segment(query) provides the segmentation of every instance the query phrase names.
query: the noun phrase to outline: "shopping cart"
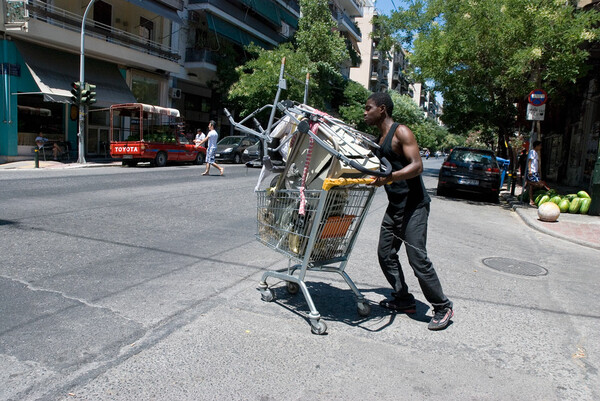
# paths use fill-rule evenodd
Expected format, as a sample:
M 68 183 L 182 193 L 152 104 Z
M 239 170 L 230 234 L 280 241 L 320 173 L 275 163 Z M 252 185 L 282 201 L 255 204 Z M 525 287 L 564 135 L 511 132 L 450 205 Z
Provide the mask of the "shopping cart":
M 369 304 L 345 271 L 349 257 L 372 200 L 376 188 L 367 184 L 373 181 L 373 176 L 388 176 L 391 172 L 391 164 L 386 160 L 377 158 L 373 152 L 378 146 L 368 136 L 345 123 L 307 105 L 288 101 L 278 102 L 280 91 L 283 87 L 283 61 L 279 88 L 273 105 L 267 105 L 237 123 L 226 109 L 225 113 L 236 130 L 259 136 L 267 146 L 277 137 L 278 143 L 276 148 L 265 146 L 272 154 L 280 152 L 284 163 L 273 170 L 279 174 L 273 186 L 266 189 L 259 189 L 265 166 L 255 190 L 257 197 L 257 240 L 272 249 L 288 257 L 289 261 L 287 272 L 277 271 L 265 271 L 258 286 L 263 301 L 274 301 L 274 293 L 267 283 L 267 279 L 273 278 L 285 281 L 289 293 L 295 294 L 301 289 L 310 309 L 309 318 L 312 333 L 324 334 L 327 328 L 314 304 L 305 282 L 307 271 L 331 272 L 340 274 L 355 295 L 359 315 L 366 316 L 371 312 Z M 272 113 L 266 130 L 255 120 L 256 130 L 243 124 L 261 111 L 270 107 Z M 278 122 L 273 122 L 276 110 L 282 115 Z
M 345 271 L 349 256 L 372 200 L 375 188 L 371 186 L 357 185 L 350 187 L 338 187 L 328 190 L 305 190 L 306 207 L 304 216 L 298 212 L 301 201 L 301 190 L 257 191 L 257 239 L 268 247 L 288 257 L 290 261 L 287 272 L 269 271 L 264 273 L 259 284 L 262 300 L 269 302 L 274 300 L 274 293 L 267 283 L 269 277 L 286 281 L 288 293 L 295 294 L 301 289 L 310 309 L 309 318 L 312 332 L 316 334 L 324 334 L 328 328 L 321 319 L 305 283 L 305 278 L 307 271 L 333 272 L 341 275 L 356 297 L 359 315 L 366 316 L 371 312 L 369 304 Z

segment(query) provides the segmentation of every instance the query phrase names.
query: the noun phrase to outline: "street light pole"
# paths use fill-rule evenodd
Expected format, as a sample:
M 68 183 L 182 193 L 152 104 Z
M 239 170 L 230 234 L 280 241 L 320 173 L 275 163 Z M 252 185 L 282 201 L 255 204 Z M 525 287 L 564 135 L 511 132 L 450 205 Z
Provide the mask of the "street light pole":
M 85 117 L 87 113 L 87 105 L 80 102 L 79 104 L 78 119 L 78 163 L 82 164 L 86 164 L 85 155 L 84 139 L 85 133 Z M 84 74 L 85 62 L 84 49 L 85 27 L 85 22 L 90 9 L 95 0 L 90 0 L 90 1 L 84 13 L 81 27 L 80 50 L 80 71 L 79 82 L 84 86 Z

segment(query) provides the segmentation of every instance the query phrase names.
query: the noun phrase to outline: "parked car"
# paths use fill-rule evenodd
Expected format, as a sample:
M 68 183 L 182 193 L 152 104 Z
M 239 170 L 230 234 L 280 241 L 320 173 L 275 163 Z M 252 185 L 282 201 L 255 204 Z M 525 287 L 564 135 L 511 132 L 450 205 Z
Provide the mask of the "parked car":
M 242 162 L 242 157 L 244 150 L 258 142 L 258 138 L 250 136 L 229 136 L 220 140 L 217 144 L 217 148 L 215 158 L 217 162 L 230 162 L 238 164 Z
M 251 146 L 245 149 L 242 154 L 242 162 L 246 164 L 246 166 L 251 167 L 262 167 L 262 151 L 261 153 L 262 146 L 262 142 L 258 140 L 258 142 Z
M 452 191 L 462 191 L 483 194 L 489 196 L 491 200 L 498 201 L 500 182 L 500 170 L 496 157 L 492 151 L 472 148 L 460 147 L 452 150 L 440 169 L 437 190 L 438 195 L 446 195 Z

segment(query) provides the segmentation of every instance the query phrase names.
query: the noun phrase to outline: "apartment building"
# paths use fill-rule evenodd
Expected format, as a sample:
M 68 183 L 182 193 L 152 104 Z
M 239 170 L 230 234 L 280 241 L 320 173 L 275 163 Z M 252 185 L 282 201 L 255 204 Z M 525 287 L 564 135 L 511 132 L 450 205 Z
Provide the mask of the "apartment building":
M 252 43 L 269 50 L 284 42 L 291 40 L 298 27 L 300 12 L 299 2 L 295 0 L 188 0 L 185 13 L 186 36 L 182 45 L 183 73 L 174 75 L 173 86 L 179 89 L 178 95 L 173 101 L 173 106 L 181 111 L 189 125 L 205 128 L 210 118 L 216 120 L 225 136 L 231 129 L 228 120 L 222 116 L 222 111 L 218 99 L 210 90 L 210 82 L 217 80 L 217 68 L 219 61 L 226 57 L 238 65 L 244 63 L 247 58 L 244 47 Z
M 79 80 L 81 30 L 84 13 L 88 10 L 85 22 L 85 81 L 97 85 L 97 100 L 86 117 L 84 154 L 91 157 L 108 155 L 109 114 L 106 108 L 115 103 L 140 102 L 179 109 L 186 121 L 186 129 L 205 128 L 210 119 L 216 119 L 224 135 L 230 130 L 229 123 L 222 115 L 221 106 L 213 90 L 220 61 L 233 54 L 236 63 L 242 64 L 246 58 L 244 47 L 251 42 L 268 49 L 291 39 L 298 27 L 300 8 L 298 0 L 92 0 L 3 0 L 0 21 L 0 50 L 3 54 L 1 87 L 2 95 L 2 123 L 0 127 L 0 162 L 30 158 L 35 138 L 40 132 L 49 139 L 77 144 L 77 110 L 70 102 L 71 83 Z M 362 16 L 364 7 L 372 6 L 372 0 L 329 0 L 330 9 L 340 31 L 346 38 L 348 47 L 358 52 L 363 35 L 353 20 Z M 347 76 L 353 63 L 349 61 L 340 67 Z
M 31 157 L 31 151 L 36 136 L 41 133 L 49 139 L 77 144 L 77 108 L 70 104 L 71 83 L 80 79 L 81 30 L 84 11 L 88 10 L 85 26 L 85 48 L 84 75 L 85 81 L 97 85 L 97 102 L 88 114 L 85 135 L 85 153 L 91 156 L 108 155 L 108 113 L 106 108 L 115 103 L 141 102 L 163 105 L 168 103 L 169 75 L 180 71 L 179 37 L 178 32 L 183 22 L 179 14 L 183 9 L 183 0 L 96 0 L 90 5 L 90 0 L 5 0 L 2 5 L 2 15 L 0 19 L 0 46 L 2 53 L 2 120 L 0 126 L 0 160 L 5 161 Z

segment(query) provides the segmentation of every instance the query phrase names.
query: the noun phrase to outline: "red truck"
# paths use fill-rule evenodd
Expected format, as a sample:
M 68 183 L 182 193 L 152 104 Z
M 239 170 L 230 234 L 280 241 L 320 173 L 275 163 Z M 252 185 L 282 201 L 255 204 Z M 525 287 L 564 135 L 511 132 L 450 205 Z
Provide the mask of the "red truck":
M 110 154 L 112 158 L 122 160 L 123 165 L 130 166 L 135 166 L 140 162 L 149 162 L 158 167 L 163 167 L 169 162 L 192 162 L 196 164 L 201 164 L 205 161 L 206 148 L 198 147 L 190 141 L 181 130 L 183 123 L 179 110 L 140 103 L 127 103 L 110 106 Z

